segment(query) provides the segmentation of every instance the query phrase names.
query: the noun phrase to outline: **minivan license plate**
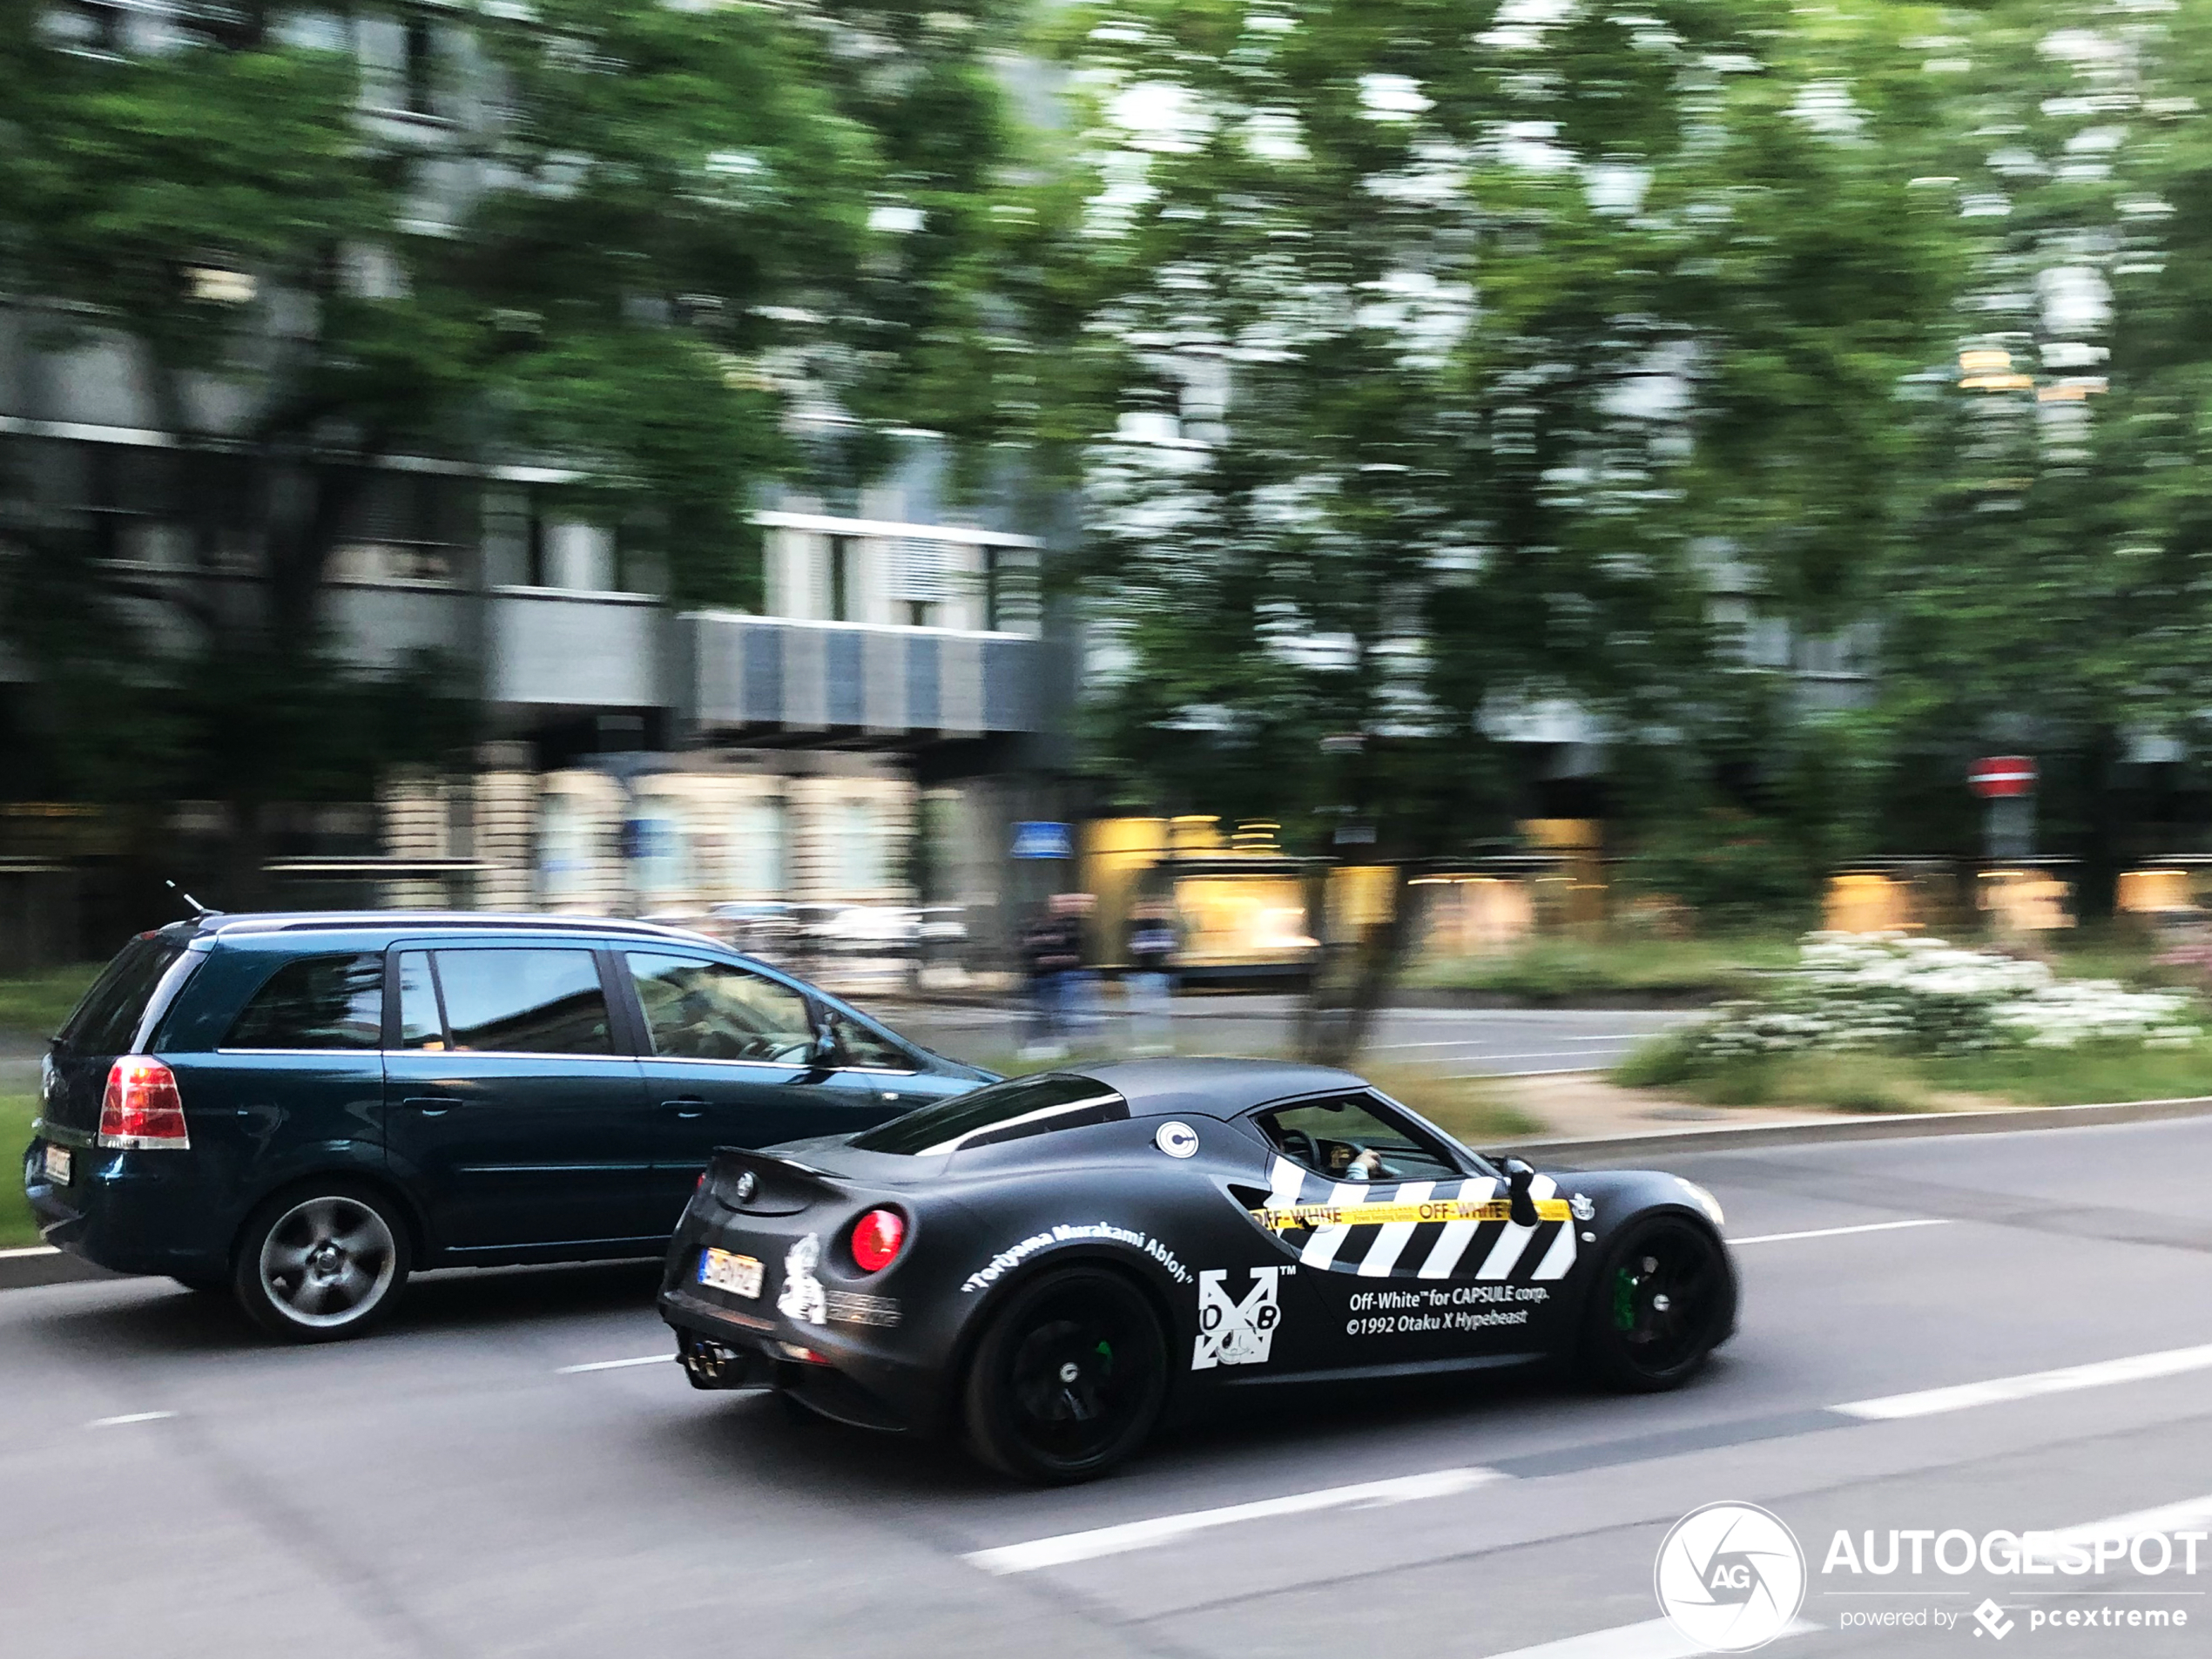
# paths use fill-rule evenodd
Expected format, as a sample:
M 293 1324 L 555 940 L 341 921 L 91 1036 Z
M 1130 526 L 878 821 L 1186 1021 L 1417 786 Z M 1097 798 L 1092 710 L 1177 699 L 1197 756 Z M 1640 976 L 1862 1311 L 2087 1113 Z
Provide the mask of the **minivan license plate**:
M 746 1298 L 758 1298 L 763 1285 L 763 1264 L 758 1258 L 710 1247 L 703 1251 L 697 1276 L 700 1284 Z
M 71 1184 L 72 1170 L 72 1155 L 70 1150 L 48 1143 L 44 1150 L 44 1172 L 47 1180 L 52 1184 L 65 1187 Z

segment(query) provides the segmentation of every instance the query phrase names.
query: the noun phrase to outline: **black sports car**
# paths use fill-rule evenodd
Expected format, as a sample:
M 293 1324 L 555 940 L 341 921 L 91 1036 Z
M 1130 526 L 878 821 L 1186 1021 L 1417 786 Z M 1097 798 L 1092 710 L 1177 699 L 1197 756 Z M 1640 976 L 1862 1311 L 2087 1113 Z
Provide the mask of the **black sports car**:
M 699 1388 L 772 1387 L 819 1414 L 876 1429 L 961 1430 L 980 1457 L 1011 1474 L 1043 1482 L 1088 1478 L 1129 1455 L 1163 1417 L 1233 1391 L 1312 1380 L 1392 1378 L 1572 1358 L 1615 1386 L 1652 1391 L 1682 1383 L 1735 1328 L 1737 1284 L 1711 1195 L 1679 1177 L 1642 1171 L 1544 1176 L 1514 1158 L 1494 1165 L 1346 1071 L 1274 1062 L 1208 1059 L 1139 1062 L 1013 1079 L 934 1103 L 852 1136 L 717 1153 L 674 1237 L 659 1303 L 691 1380 Z

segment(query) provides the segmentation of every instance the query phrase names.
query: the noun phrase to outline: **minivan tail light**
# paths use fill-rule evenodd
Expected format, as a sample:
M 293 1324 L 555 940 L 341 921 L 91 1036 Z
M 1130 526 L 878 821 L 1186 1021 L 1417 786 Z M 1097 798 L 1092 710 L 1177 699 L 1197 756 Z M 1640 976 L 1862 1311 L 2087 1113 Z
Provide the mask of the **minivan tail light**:
M 100 1147 L 132 1150 L 189 1150 L 190 1142 L 176 1080 L 170 1068 L 158 1061 L 142 1055 L 126 1055 L 117 1058 L 110 1068 L 96 1141 Z

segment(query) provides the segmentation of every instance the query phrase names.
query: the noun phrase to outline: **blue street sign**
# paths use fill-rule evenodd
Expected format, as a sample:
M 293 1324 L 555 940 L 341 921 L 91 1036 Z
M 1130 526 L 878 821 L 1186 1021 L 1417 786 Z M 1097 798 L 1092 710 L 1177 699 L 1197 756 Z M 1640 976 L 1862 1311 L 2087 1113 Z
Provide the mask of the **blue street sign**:
M 1074 856 L 1071 827 L 1068 823 L 1045 820 L 1027 820 L 1015 823 L 1011 854 L 1014 859 L 1069 859 Z

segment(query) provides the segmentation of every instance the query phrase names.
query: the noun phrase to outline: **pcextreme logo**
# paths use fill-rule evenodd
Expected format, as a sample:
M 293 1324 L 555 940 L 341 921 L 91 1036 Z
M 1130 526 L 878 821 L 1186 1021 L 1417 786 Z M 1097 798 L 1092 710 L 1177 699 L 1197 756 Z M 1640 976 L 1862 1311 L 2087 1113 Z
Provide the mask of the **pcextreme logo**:
M 1672 1527 L 1660 1547 L 1655 1566 L 1655 1590 L 1661 1609 L 1683 1636 L 1710 1652 L 1741 1653 L 1761 1648 L 1793 1626 L 1804 1601 L 1807 1575 L 1804 1554 L 1787 1525 L 1763 1507 L 1734 1502 L 1716 1502 L 1694 1510 Z

